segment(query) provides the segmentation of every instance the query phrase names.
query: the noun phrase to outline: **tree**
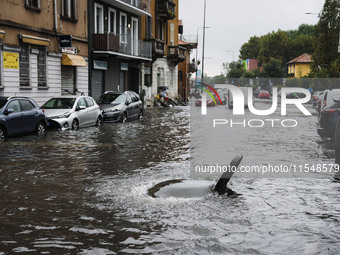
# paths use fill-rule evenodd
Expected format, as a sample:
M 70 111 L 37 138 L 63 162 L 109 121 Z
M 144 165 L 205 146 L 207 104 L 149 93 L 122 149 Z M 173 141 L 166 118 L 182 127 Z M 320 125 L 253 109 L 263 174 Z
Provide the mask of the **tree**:
M 272 58 L 268 61 L 269 62 L 265 64 L 264 69 L 267 77 L 270 78 L 277 78 L 284 77 L 284 70 L 282 67 L 281 61 L 274 58 Z
M 248 42 L 242 45 L 240 51 L 240 59 L 257 59 L 259 55 L 261 47 L 261 40 L 259 37 L 255 36 L 253 37 L 251 37 Z
M 339 64 L 340 60 L 338 51 L 339 35 L 339 25 L 340 19 L 339 14 L 340 0 L 326 0 L 321 13 L 320 14 L 318 23 L 314 33 L 314 46 L 315 50 L 313 56 L 314 61 L 311 67 L 312 71 L 311 76 L 328 77 L 339 77 L 340 73 Z
M 240 62 L 231 62 L 228 67 L 227 76 L 229 78 L 241 78 L 243 76 L 246 71 L 243 66 Z

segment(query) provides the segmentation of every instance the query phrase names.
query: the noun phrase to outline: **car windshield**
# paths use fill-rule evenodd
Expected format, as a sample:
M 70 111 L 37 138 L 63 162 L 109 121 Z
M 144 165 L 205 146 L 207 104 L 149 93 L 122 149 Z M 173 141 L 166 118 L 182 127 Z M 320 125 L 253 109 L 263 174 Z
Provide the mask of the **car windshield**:
M 41 107 L 44 109 L 72 109 L 74 104 L 76 100 L 76 98 L 53 98 L 48 101 Z
M 123 94 L 105 94 L 103 95 L 97 99 L 97 103 L 100 104 L 119 104 L 125 102 L 126 96 Z

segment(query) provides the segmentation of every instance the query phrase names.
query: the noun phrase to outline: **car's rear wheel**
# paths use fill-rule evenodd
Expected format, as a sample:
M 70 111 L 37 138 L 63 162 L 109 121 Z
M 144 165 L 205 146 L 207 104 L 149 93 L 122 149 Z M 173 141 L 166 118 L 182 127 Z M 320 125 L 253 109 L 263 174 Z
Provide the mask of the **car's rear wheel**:
M 74 119 L 72 123 L 72 130 L 78 130 L 79 128 L 79 123 L 77 119 Z
M 101 116 L 98 116 L 96 123 L 96 126 L 99 127 L 101 126 L 103 121 Z
M 5 129 L 1 126 L 0 127 L 0 142 L 5 141 L 6 137 L 6 133 Z
M 36 133 L 38 136 L 42 136 L 46 134 L 46 126 L 44 122 L 40 121 L 37 125 L 36 129 Z

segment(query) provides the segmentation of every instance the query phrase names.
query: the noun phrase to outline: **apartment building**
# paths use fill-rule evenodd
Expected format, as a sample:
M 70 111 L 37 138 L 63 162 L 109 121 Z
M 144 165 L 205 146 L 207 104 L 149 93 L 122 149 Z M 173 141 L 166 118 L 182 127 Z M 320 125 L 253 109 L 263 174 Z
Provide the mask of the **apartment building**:
M 152 63 L 151 47 L 151 43 L 142 40 L 141 27 L 141 17 L 150 17 L 150 0 L 101 0 L 103 1 L 92 0 L 89 6 L 89 13 L 90 35 L 89 39 L 90 57 L 92 60 L 89 65 L 90 69 L 90 86 L 91 94 L 96 100 L 104 91 L 120 91 L 131 90 L 140 93 L 144 69 L 144 63 Z
M 159 87 L 168 87 L 168 95 L 172 98 L 176 98 L 178 95 L 178 63 L 185 61 L 185 54 L 186 48 L 179 46 L 178 41 L 179 26 L 178 17 L 179 0 L 150 0 L 150 10 L 151 16 L 142 17 L 142 34 L 144 41 L 152 43 L 152 62 L 144 64 L 144 75 L 142 87 L 145 100 L 147 106 L 153 106 L 154 99 L 159 91 Z
M 87 64 L 88 48 L 87 17 L 87 2 L 74 0 L 55 0 L 51 1 L 33 0 L 10 0 L 1 2 L 0 18 L 0 96 L 26 96 L 31 97 L 41 104 L 51 97 L 63 94 L 75 94 L 80 92 L 88 94 L 88 69 Z

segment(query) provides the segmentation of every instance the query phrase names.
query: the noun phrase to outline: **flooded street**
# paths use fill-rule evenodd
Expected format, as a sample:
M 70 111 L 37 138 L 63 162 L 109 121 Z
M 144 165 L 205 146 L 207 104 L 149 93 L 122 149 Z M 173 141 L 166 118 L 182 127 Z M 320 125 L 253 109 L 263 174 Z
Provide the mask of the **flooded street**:
M 148 189 L 164 180 L 193 178 L 190 174 L 190 148 L 189 107 L 175 107 L 166 109 L 147 109 L 143 120 L 124 123 L 106 124 L 99 128 L 94 127 L 75 131 L 48 132 L 46 137 L 27 136 L 11 138 L 0 144 L 0 254 L 214 254 L 340 254 L 340 248 L 340 183 L 335 181 L 333 173 L 324 173 L 315 178 L 241 178 L 236 175 L 228 186 L 239 195 L 230 197 L 209 194 L 202 198 L 174 198 L 156 199 L 148 196 Z M 266 132 L 266 138 L 252 134 L 230 138 L 230 144 L 223 143 L 228 163 L 237 153 L 244 155 L 243 164 L 259 164 L 265 160 L 277 161 L 270 153 L 280 153 L 280 162 L 308 163 L 313 162 L 334 163 L 334 144 L 317 136 L 316 130 L 317 118 L 312 108 L 313 117 L 299 119 L 299 124 L 306 129 L 303 135 L 296 133 L 291 134 L 292 140 L 286 142 L 274 132 Z

